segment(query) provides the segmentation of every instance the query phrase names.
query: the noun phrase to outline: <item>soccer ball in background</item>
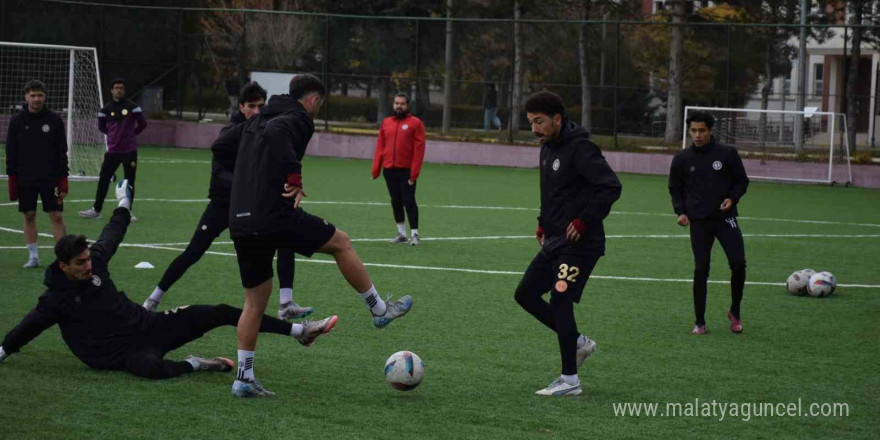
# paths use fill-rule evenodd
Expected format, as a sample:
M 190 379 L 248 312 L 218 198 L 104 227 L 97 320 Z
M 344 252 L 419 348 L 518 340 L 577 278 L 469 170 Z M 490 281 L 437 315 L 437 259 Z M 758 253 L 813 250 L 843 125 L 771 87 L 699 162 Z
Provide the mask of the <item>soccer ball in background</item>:
M 829 272 L 819 272 L 812 275 L 809 279 L 807 286 L 807 291 L 810 296 L 817 297 L 824 297 L 833 293 L 836 287 L 836 279 L 834 275 Z
M 416 388 L 422 380 L 425 374 L 425 366 L 421 359 L 414 353 L 407 351 L 399 351 L 390 356 L 385 364 L 385 377 L 389 384 L 395 389 L 403 391 L 408 391 Z
M 794 272 L 787 278 L 786 286 L 789 293 L 793 295 L 803 295 L 807 293 L 807 284 L 811 276 L 817 272 L 811 269 L 803 269 Z

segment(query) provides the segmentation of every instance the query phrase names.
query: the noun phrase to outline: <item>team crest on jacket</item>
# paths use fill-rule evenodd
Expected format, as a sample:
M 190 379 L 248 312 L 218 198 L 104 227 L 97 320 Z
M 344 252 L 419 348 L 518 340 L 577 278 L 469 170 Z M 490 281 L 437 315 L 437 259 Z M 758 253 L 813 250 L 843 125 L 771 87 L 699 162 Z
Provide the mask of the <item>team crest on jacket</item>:
M 722 163 L 719 161 L 714 161 L 712 165 L 713 169 L 717 171 L 717 170 L 721 170 L 722 166 Z
M 555 159 L 552 165 L 552 168 L 555 172 L 556 171 L 558 170 L 560 166 L 560 162 L 559 159 Z
M 44 133 L 48 133 L 50 130 L 50 126 L 48 124 L 44 124 L 42 127 L 42 130 Z
M 121 112 L 123 116 L 126 116 L 128 114 L 128 110 L 127 109 L 123 109 Z
M 407 130 L 409 128 L 408 124 L 403 124 L 401 128 L 403 129 L 401 130 Z
M 96 287 L 100 287 L 102 283 L 101 279 L 96 275 L 93 275 L 92 280 L 92 284 L 96 286 Z

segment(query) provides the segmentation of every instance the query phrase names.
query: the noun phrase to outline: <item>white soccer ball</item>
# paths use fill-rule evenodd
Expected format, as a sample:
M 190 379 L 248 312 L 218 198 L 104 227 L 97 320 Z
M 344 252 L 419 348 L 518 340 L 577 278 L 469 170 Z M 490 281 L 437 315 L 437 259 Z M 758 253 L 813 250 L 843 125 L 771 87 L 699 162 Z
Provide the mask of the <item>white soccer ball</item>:
M 803 295 L 807 293 L 807 284 L 810 277 L 816 272 L 811 269 L 803 269 L 794 272 L 787 278 L 786 286 L 789 293 L 793 295 Z
M 834 275 L 829 272 L 818 272 L 811 276 L 809 279 L 807 287 L 807 291 L 810 296 L 817 297 L 824 297 L 833 293 L 836 287 L 836 279 Z
M 403 391 L 408 391 L 416 388 L 422 380 L 425 374 L 425 366 L 421 359 L 414 353 L 407 351 L 399 351 L 390 356 L 385 364 L 385 377 L 389 384 L 395 389 Z

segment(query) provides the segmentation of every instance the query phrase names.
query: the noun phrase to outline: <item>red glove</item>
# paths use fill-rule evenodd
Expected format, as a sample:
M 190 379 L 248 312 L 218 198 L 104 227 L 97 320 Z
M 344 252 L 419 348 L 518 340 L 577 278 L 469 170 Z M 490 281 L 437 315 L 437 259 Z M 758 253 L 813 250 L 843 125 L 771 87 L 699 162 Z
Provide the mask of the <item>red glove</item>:
M 18 201 L 17 176 L 13 175 L 8 175 L 8 187 L 9 197 L 10 201 Z
M 539 225 L 536 231 L 536 236 L 539 240 L 540 239 L 544 237 L 544 231 L 543 227 Z
M 583 235 L 586 230 L 586 226 L 580 218 L 576 218 L 571 222 L 571 226 L 573 226 L 580 235 Z
M 65 176 L 58 179 L 56 197 L 63 198 L 69 191 L 69 186 L 68 177 Z
M 287 175 L 287 185 L 299 188 L 303 188 L 302 181 L 302 175 L 297 173 L 291 173 Z

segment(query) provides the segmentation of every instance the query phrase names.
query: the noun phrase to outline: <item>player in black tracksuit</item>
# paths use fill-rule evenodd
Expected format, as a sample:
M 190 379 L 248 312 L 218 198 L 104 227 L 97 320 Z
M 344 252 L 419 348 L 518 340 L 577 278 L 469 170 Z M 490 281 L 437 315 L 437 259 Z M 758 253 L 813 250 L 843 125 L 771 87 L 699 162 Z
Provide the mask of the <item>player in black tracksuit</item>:
M 239 140 L 233 179 L 230 213 L 230 234 L 234 241 L 243 286 L 245 290 L 245 307 L 238 328 L 238 346 L 239 374 L 232 388 L 233 394 L 240 397 L 257 397 L 273 395 L 255 379 L 253 365 L 257 334 L 256 329 L 272 288 L 272 257 L 278 247 L 288 247 L 307 257 L 319 252 L 331 255 L 348 283 L 359 292 L 372 313 L 374 326 L 381 328 L 408 312 L 412 304 L 412 297 L 405 296 L 396 301 L 383 301 L 379 296 L 347 235 L 327 221 L 304 211 L 298 205 L 304 196 L 301 160 L 314 131 L 313 117 L 319 112 L 325 92 L 324 84 L 315 75 L 301 74 L 290 80 L 289 95 L 274 95 L 259 115 L 230 130 L 229 135 Z M 332 327 L 335 321 L 327 323 Z
M 205 254 L 213 242 L 229 225 L 229 201 L 231 193 L 233 174 L 238 147 L 237 140 L 225 135 L 231 129 L 259 113 L 266 99 L 266 91 L 254 82 L 243 87 L 239 99 L 239 108 L 231 115 L 229 124 L 222 128 L 218 137 L 212 145 L 212 169 L 208 196 L 210 200 L 186 249 L 169 265 L 154 291 L 145 301 L 143 307 L 154 312 L 164 295 L 181 276 Z M 278 317 L 286 320 L 308 316 L 314 310 L 310 307 L 302 307 L 292 302 L 292 292 L 295 260 L 292 249 L 282 248 L 277 251 L 277 265 L 281 295 Z
M 23 227 L 25 240 L 29 253 L 29 258 L 24 268 L 35 268 L 39 266 L 37 237 L 36 210 L 38 196 L 42 201 L 42 208 L 50 218 L 53 234 L 56 240 L 67 234 L 63 218 L 63 200 L 68 191 L 68 147 L 64 124 L 60 116 L 48 109 L 45 104 L 46 94 L 45 85 L 40 81 L 35 80 L 27 83 L 24 90 L 26 103 L 22 111 L 12 116 L 8 125 L 6 152 L 6 173 L 9 177 L 9 201 L 18 201 L 18 208 L 24 217 Z
M 78 359 L 94 369 L 124 370 L 146 378 L 161 379 L 173 377 L 196 370 L 229 371 L 234 363 L 224 358 L 207 359 L 189 357 L 181 362 L 162 359 L 166 353 L 202 336 L 206 332 L 223 325 L 236 325 L 242 310 L 224 304 L 213 306 L 184 306 L 161 313 L 150 312 L 128 299 L 124 292 L 118 290 L 110 276 L 108 265 L 123 239 L 131 219 L 129 186 L 128 196 L 120 197 L 120 204 L 97 241 L 88 247 L 85 236 L 66 235 L 56 245 L 57 260 L 45 271 L 45 291 L 39 298 L 38 303 L 15 328 L 6 335 L 0 347 L 0 361 L 21 348 L 53 325 L 58 324 L 65 343 Z M 295 325 L 265 315 L 259 331 L 291 336 Z M 127 180 L 119 184 L 127 186 Z
M 536 236 L 543 247 L 531 262 L 515 292 L 515 299 L 524 309 L 557 334 L 562 363 L 562 375 L 547 388 L 536 392 L 542 395 L 576 395 L 582 393 L 576 370 L 595 349 L 595 342 L 580 334 L 575 321 L 573 304 L 579 301 L 592 270 L 605 251 L 605 239 L 603 219 L 609 215 L 612 205 L 620 196 L 622 187 L 616 175 L 607 163 L 599 148 L 589 140 L 589 132 L 564 117 L 564 108 L 561 98 L 554 93 L 545 91 L 531 95 L 526 104 L 526 112 L 533 131 L 542 143 L 540 155 L 540 173 L 541 205 Z M 541 297 L 550 291 L 549 303 Z
M 674 210 L 678 217 L 678 224 L 684 227 L 690 226 L 691 245 L 695 261 L 693 284 L 693 297 L 696 321 L 693 333 L 703 335 L 706 331 L 705 314 L 708 278 L 712 245 L 717 237 L 726 254 L 731 271 L 731 305 L 728 314 L 732 331 L 738 333 L 742 331 L 740 308 L 745 280 L 746 263 L 743 239 L 737 216 L 737 205 L 746 192 L 749 182 L 741 159 L 734 147 L 715 142 L 711 132 L 715 120 L 710 114 L 700 112 L 690 116 L 686 122 L 693 142 L 689 147 L 676 154 L 672 162 L 668 184 Z

